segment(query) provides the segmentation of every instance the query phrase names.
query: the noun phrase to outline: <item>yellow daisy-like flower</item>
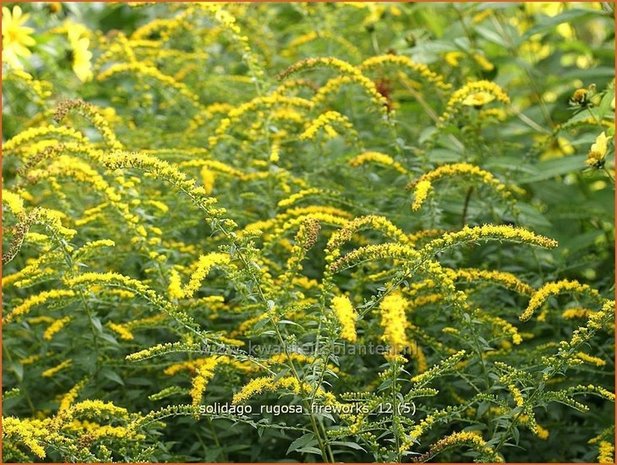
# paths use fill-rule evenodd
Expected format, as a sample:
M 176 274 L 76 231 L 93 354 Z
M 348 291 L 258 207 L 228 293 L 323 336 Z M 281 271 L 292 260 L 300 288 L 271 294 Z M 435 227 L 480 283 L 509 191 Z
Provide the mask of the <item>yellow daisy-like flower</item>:
M 23 14 L 20 6 L 15 6 L 12 11 L 5 7 L 2 8 L 2 61 L 8 63 L 11 67 L 21 69 L 23 68 L 20 57 L 28 58 L 32 52 L 27 48 L 36 44 L 31 35 L 34 29 L 23 25 L 29 18 L 29 14 Z
M 91 62 L 92 54 L 88 49 L 90 44 L 90 40 L 88 37 L 88 30 L 83 26 L 79 24 L 67 24 L 66 29 L 70 46 L 72 51 L 72 57 L 73 59 L 72 68 L 75 73 L 81 82 L 87 82 L 93 78 L 92 66 Z
M 495 96 L 488 92 L 483 91 L 479 91 L 471 94 L 465 98 L 462 102 L 463 105 L 470 106 L 479 107 L 484 105 L 494 100 Z
M 596 139 L 594 145 L 593 143 L 587 156 L 586 164 L 590 166 L 596 168 L 600 168 L 604 165 L 604 161 L 608 151 L 608 143 L 610 139 L 606 135 L 603 131 Z

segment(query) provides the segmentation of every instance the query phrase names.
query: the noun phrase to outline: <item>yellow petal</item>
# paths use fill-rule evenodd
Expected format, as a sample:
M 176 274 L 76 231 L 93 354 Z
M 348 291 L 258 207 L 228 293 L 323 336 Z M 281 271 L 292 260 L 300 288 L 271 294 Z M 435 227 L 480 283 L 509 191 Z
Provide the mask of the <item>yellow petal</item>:
M 494 100 L 495 96 L 487 92 L 483 91 L 479 91 L 469 95 L 463 100 L 462 104 L 468 106 L 479 106 L 484 105 Z

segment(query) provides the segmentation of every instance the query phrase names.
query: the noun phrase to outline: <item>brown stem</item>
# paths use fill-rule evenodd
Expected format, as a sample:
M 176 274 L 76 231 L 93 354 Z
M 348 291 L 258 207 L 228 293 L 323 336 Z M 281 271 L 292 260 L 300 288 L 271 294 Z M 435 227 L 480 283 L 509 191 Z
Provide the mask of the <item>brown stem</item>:
M 461 227 L 465 227 L 466 221 L 467 214 L 470 198 L 473 192 L 474 188 L 472 185 L 468 190 L 465 198 L 464 207 L 462 213 L 461 224 L 462 222 Z

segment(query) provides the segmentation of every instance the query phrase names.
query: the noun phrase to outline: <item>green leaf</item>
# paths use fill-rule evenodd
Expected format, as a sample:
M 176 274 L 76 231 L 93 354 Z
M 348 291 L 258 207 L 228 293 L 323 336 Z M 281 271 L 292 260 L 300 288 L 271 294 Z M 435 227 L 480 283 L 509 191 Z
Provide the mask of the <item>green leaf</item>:
M 508 44 L 501 35 L 494 31 L 485 27 L 481 26 L 476 26 L 476 31 L 483 37 L 487 40 L 491 42 L 501 46 L 508 49 Z
M 103 368 L 100 372 L 103 377 L 108 379 L 121 385 L 124 386 L 125 384 L 123 380 L 116 372 L 109 368 Z
M 293 441 L 290 445 L 287 450 L 287 454 L 297 451 L 306 446 L 312 446 L 318 443 L 315 437 L 314 433 L 307 433 Z M 320 453 L 320 451 L 317 452 Z
M 585 163 L 586 155 L 574 155 L 576 156 L 571 156 L 543 161 L 534 166 L 535 173 L 524 176 L 519 180 L 519 184 L 531 183 L 546 180 L 569 173 L 582 171 L 586 167 Z
M 553 28 L 563 23 L 571 23 L 575 21 L 581 21 L 583 18 L 598 14 L 595 10 L 575 9 L 569 9 L 553 17 L 545 19 L 539 24 L 527 30 L 521 37 L 522 41 L 524 41 L 537 34 L 550 32 Z
M 99 318 L 95 316 L 91 316 L 90 320 L 92 324 L 97 331 L 99 333 L 103 333 L 103 329 L 102 324 Z
M 346 442 L 338 441 L 333 441 L 329 444 L 334 445 L 341 446 L 350 448 L 356 450 L 367 451 L 363 447 L 356 443 L 347 441 Z
M 23 375 L 24 371 L 23 369 L 23 365 L 19 363 L 12 363 L 11 367 L 15 374 L 19 382 L 23 382 Z
M 597 111 L 599 119 L 603 118 L 609 112 L 610 106 L 615 96 L 614 89 L 608 89 L 601 101 Z

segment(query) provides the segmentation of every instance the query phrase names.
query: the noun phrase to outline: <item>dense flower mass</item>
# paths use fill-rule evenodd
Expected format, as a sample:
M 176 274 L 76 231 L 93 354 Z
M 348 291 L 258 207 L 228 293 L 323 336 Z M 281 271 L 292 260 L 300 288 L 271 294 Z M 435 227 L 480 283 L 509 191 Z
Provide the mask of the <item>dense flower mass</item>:
M 337 296 L 332 299 L 332 309 L 341 326 L 341 338 L 350 342 L 355 342 L 357 338 L 355 325 L 356 313 L 348 297 L 344 296 Z
M 611 2 L 539 3 L 330 2 L 232 3 L 167 2 L 31 3 L 3 6 L 2 289 L 3 388 L 2 463 L 382 462 L 614 462 L 614 77 L 614 6 Z

